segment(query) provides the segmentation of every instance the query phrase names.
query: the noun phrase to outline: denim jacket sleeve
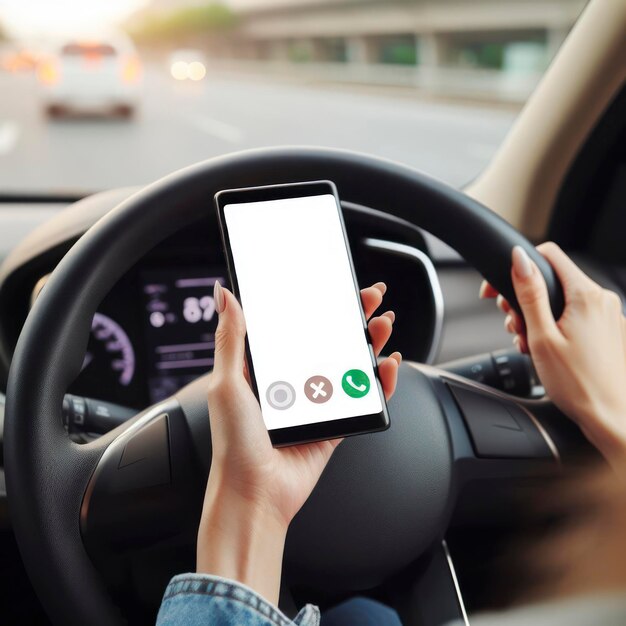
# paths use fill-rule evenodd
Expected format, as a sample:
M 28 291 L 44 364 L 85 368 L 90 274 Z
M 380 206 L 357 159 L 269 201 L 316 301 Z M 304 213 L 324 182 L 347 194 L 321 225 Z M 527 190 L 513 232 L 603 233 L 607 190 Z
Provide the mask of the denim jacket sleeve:
M 157 619 L 157 626 L 319 626 L 320 616 L 319 610 L 314 605 L 306 605 L 298 614 L 293 621 L 251 589 L 237 582 L 216 576 L 189 573 L 176 576 L 171 580 L 165 592 Z

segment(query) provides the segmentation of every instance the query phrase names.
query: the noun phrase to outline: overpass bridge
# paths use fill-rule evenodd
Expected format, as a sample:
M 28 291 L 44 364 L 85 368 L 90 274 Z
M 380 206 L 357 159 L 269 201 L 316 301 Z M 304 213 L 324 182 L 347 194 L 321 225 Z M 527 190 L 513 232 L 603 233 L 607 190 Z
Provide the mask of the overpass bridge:
M 296 75 L 303 79 L 401 86 L 420 89 L 433 94 L 515 101 L 525 101 L 586 4 L 588 0 L 230 0 L 229 4 L 238 15 L 237 28 L 225 38 L 204 39 L 216 65 L 238 70 Z M 153 0 L 148 10 L 181 8 L 181 0 Z M 194 5 L 204 0 L 183 0 L 183 4 Z

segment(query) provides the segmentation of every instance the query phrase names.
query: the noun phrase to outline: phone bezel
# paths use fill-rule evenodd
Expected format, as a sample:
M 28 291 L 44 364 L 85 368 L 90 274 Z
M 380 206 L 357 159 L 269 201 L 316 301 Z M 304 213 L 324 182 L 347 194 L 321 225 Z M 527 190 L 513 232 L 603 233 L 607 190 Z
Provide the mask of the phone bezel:
M 367 328 L 367 323 L 361 302 L 360 293 L 340 202 L 336 187 L 332 181 L 313 181 L 224 190 L 214 195 L 223 248 L 225 254 L 230 282 L 235 296 L 241 304 L 241 299 L 224 211 L 225 205 L 333 194 L 338 213 L 356 294 L 360 305 L 360 310 L 365 340 L 368 346 L 375 375 L 375 382 L 381 401 L 382 411 L 378 413 L 268 430 L 273 446 L 283 446 L 344 437 L 389 429 L 390 421 L 385 396 L 380 381 L 377 363 Z M 245 345 L 247 363 L 252 387 L 255 395 L 259 398 L 253 361 L 248 341 L 247 335 Z

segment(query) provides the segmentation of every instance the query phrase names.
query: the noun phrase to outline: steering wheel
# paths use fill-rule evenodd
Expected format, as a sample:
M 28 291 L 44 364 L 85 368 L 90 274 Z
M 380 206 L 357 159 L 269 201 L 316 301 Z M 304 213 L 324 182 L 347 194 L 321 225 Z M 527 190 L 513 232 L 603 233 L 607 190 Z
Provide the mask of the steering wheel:
M 192 542 L 212 456 L 204 377 L 89 444 L 72 443 L 63 426 L 62 403 L 67 387 L 80 371 L 93 315 L 106 293 L 149 250 L 172 233 L 213 211 L 213 195 L 220 189 L 321 179 L 334 180 L 342 199 L 382 210 L 423 227 L 453 247 L 517 308 L 509 274 L 511 247 L 521 245 L 535 262 L 546 279 L 555 318 L 563 312 L 563 294 L 550 266 L 528 241 L 501 218 L 460 191 L 396 163 L 346 151 L 306 148 L 252 150 L 212 159 L 167 176 L 125 200 L 86 232 L 57 266 L 28 316 L 13 356 L 7 392 L 4 457 L 12 523 L 29 576 L 49 616 L 57 623 L 108 625 L 124 622 L 99 567 L 111 553 L 175 541 L 183 535 Z M 424 365 L 406 362 L 400 369 L 396 394 L 390 403 L 391 428 L 384 433 L 350 438 L 339 447 L 313 494 L 291 526 L 286 549 L 285 574 L 286 583 L 318 589 L 362 590 L 396 574 L 433 546 L 440 546 L 457 496 L 467 481 L 496 476 L 504 480 L 532 474 L 538 465 L 554 467 L 566 450 L 569 436 L 565 421 L 548 402 L 523 402 Z M 485 414 L 492 420 L 512 421 L 514 428 L 484 429 Z

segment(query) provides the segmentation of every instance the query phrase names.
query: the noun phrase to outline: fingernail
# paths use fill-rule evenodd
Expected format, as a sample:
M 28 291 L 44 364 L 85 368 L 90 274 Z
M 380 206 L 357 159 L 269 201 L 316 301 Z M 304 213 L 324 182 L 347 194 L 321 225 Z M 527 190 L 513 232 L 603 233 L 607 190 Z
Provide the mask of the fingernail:
M 392 353 L 391 357 L 395 359 L 398 363 L 399 365 L 402 361 L 402 354 L 398 351 L 394 351 L 396 352 Z
M 215 309 L 218 314 L 220 314 L 224 311 L 225 307 L 225 298 L 223 289 L 219 281 L 216 280 L 214 284 L 214 294 L 213 294 L 215 305 Z
M 479 298 L 482 299 L 485 297 L 485 293 L 487 289 L 488 284 L 487 282 L 483 280 L 480 287 L 479 292 Z
M 512 321 L 512 317 L 509 315 L 508 314 L 505 318 L 504 323 L 505 330 L 510 333 L 511 331 L 512 333 L 511 327 Z
M 512 251 L 512 261 L 513 269 L 518 278 L 522 279 L 526 279 L 530 277 L 532 273 L 532 262 L 526 251 L 520 246 L 515 246 Z
M 517 334 L 513 339 L 513 343 L 518 351 L 518 352 L 522 353 L 522 351 L 520 343 L 520 338 Z
M 385 283 L 383 282 L 378 282 L 372 286 L 374 286 L 376 288 L 384 295 L 386 293 L 387 289 L 387 287 Z
M 387 317 L 392 323 L 393 324 L 394 323 L 396 318 L 395 313 L 394 311 L 390 310 L 383 314 L 383 316 Z

